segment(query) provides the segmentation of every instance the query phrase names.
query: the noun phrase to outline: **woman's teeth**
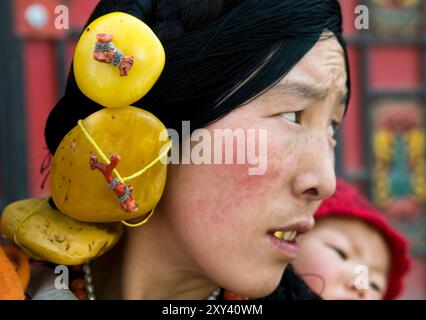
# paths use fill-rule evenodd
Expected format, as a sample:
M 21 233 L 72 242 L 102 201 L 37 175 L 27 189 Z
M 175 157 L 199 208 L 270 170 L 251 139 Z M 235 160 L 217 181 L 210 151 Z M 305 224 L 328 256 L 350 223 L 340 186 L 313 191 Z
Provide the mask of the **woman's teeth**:
M 292 241 L 296 238 L 297 234 L 297 231 L 285 231 L 287 232 L 279 231 L 275 231 L 273 234 L 273 236 L 279 239 L 281 239 L 285 241 Z

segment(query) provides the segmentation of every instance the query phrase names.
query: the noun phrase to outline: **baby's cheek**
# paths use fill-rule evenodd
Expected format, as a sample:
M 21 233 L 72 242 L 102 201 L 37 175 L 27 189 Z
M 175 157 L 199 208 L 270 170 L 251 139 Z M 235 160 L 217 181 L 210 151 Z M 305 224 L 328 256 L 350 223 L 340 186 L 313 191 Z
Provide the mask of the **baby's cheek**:
M 325 295 L 333 294 L 339 291 L 343 284 L 344 279 L 342 279 L 342 269 L 344 269 L 343 263 L 340 259 L 332 255 L 328 255 L 330 256 L 325 256 L 322 265 L 318 266 L 318 272 L 322 277 L 324 282 L 324 286 L 323 290 Z
M 312 243 L 311 241 L 316 242 L 316 240 L 310 239 L 306 242 L 302 242 L 300 255 L 294 263 L 295 269 L 305 281 L 309 287 L 319 294 L 323 292 L 325 288 L 332 286 L 335 281 L 335 273 L 333 259 L 326 250 L 316 243 Z

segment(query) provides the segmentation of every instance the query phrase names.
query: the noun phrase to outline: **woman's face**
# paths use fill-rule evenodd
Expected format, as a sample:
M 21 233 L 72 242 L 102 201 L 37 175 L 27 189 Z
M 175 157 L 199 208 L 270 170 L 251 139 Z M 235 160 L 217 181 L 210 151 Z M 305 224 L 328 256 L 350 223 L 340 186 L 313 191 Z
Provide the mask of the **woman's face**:
M 267 169 L 262 175 L 249 175 L 250 164 L 237 164 L 235 149 L 233 164 L 170 165 L 167 185 L 159 207 L 158 220 L 163 218 L 169 232 L 167 236 L 179 249 L 180 261 L 188 269 L 233 292 L 253 297 L 260 297 L 270 293 L 277 287 L 286 266 L 298 253 L 297 239 L 284 241 L 272 235 L 276 231 L 288 231 L 285 236 L 294 231 L 302 234 L 313 226 L 313 214 L 322 199 L 329 197 L 335 190 L 334 155 L 335 141 L 333 137 L 334 128 L 342 119 L 344 112 L 344 98 L 346 94 L 346 74 L 342 48 L 334 37 L 318 42 L 291 71 L 275 86 L 253 101 L 231 112 L 206 128 L 214 137 L 213 130 L 218 129 L 267 130 Z
M 325 299 L 339 299 L 352 300 L 359 299 L 376 300 L 383 299 L 386 291 L 387 274 L 390 261 L 389 250 L 385 241 L 377 230 L 358 219 L 337 217 L 328 217 L 320 219 L 314 229 L 308 234 L 304 236 L 301 242 L 301 254 L 293 264 L 296 270 L 311 288 Z

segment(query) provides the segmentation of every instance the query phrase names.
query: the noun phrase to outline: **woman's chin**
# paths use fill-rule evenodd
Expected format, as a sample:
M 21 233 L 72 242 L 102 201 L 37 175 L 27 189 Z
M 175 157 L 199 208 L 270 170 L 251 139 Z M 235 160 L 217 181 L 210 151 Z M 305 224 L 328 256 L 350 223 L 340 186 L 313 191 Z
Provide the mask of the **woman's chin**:
M 248 297 L 253 298 L 261 298 L 270 295 L 273 291 L 277 289 L 281 280 L 283 274 L 284 268 L 282 268 L 280 272 L 267 272 L 263 271 L 258 273 L 255 278 L 256 272 L 251 273 L 249 277 L 239 278 L 239 281 L 233 285 L 229 286 L 228 290 L 239 295 Z

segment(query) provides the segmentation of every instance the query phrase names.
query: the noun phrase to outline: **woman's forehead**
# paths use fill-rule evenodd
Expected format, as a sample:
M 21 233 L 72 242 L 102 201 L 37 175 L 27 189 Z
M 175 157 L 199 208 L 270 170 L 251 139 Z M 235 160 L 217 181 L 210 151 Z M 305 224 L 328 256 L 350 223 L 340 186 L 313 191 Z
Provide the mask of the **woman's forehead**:
M 313 47 L 292 69 L 276 86 L 283 86 L 295 89 L 299 87 L 306 88 L 312 88 L 311 91 L 321 93 L 323 97 L 327 96 L 331 91 L 343 99 L 347 94 L 346 81 L 347 77 L 343 50 L 339 43 L 335 37 L 331 37 L 318 41 Z

